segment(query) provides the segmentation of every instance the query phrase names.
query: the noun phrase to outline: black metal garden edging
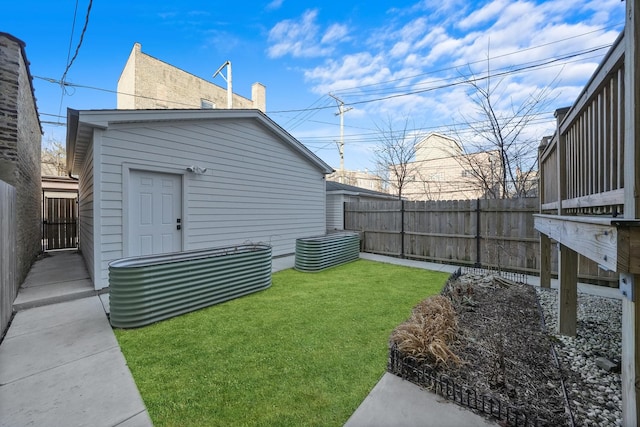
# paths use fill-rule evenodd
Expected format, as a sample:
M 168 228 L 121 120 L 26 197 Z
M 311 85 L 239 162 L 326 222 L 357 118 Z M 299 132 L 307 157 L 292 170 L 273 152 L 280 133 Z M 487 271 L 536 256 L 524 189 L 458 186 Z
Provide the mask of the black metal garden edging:
M 481 267 L 462 267 L 454 274 L 458 273 L 456 277 L 450 276 L 447 282 L 454 280 L 458 277 L 463 274 L 475 274 L 484 275 L 493 274 L 512 281 L 518 283 L 527 284 L 527 274 L 510 271 L 506 271 L 498 269 L 487 268 Z
M 444 374 L 439 373 L 430 367 L 419 364 L 414 358 L 403 356 L 394 344 L 390 349 L 387 371 L 391 373 L 418 385 L 424 387 L 445 398 L 451 400 L 459 405 L 470 409 L 482 414 L 490 416 L 498 420 L 505 421 L 507 425 L 518 427 L 535 427 L 547 425 L 543 421 L 523 410 L 489 395 L 480 393 L 475 390 L 459 384 Z
M 398 349 L 396 343 L 390 347 L 387 370 L 391 373 L 427 389 L 460 405 L 482 414 L 504 422 L 509 426 L 522 427 L 535 427 L 547 425 L 545 421 L 523 409 L 507 403 L 493 396 L 481 393 L 476 390 L 457 383 L 451 378 L 427 365 L 418 362 L 415 358 L 403 355 Z M 526 283 L 526 274 L 470 267 L 463 267 L 458 269 L 450 275 L 445 286 L 457 279 L 463 274 L 497 274 L 506 279 L 521 283 Z

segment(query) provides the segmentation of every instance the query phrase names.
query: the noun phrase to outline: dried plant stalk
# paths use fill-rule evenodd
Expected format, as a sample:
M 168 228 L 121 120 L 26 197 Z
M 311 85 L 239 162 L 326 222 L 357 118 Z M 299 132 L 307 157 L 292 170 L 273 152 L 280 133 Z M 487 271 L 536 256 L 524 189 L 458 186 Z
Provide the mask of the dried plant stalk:
M 405 322 L 397 327 L 391 335 L 391 342 L 396 344 L 401 352 L 418 360 L 426 360 L 438 364 L 450 365 L 448 364 L 460 365 L 463 361 L 449 349 L 449 343 L 454 340 L 457 332 L 457 320 L 455 312 L 450 300 L 446 297 L 437 294 L 421 302 L 413 308 L 411 317 Z

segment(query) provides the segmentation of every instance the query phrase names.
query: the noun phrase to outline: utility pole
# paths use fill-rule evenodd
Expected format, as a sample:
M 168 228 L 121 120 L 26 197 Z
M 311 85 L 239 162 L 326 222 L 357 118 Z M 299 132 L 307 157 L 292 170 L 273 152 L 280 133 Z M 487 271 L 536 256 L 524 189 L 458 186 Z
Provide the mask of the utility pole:
M 335 99 L 338 105 L 339 112 L 335 114 L 340 116 L 340 131 L 339 152 L 340 158 L 339 181 L 340 183 L 344 183 L 344 113 L 354 108 L 350 107 L 345 109 L 343 101 L 329 92 L 329 96 Z
M 221 65 L 217 71 L 212 75 L 214 79 L 219 73 L 227 84 L 227 108 L 232 109 L 233 100 L 232 99 L 233 95 L 232 88 L 232 70 L 231 61 L 227 60 L 224 64 Z M 222 70 L 226 65 L 227 69 L 227 74 L 226 78 L 223 74 L 220 74 Z

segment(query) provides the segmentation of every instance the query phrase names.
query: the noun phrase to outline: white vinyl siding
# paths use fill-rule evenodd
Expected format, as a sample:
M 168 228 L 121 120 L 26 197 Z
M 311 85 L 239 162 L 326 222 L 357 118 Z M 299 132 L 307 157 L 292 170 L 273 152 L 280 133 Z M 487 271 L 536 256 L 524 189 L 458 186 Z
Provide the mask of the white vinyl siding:
M 93 144 L 89 144 L 82 169 L 79 175 L 78 201 L 79 219 L 79 249 L 81 254 L 84 259 L 90 277 L 95 281 L 94 260 L 94 209 L 93 150 Z
M 327 230 L 331 231 L 336 230 L 344 230 L 344 206 L 345 196 L 342 194 L 327 194 L 326 208 Z
M 274 256 L 294 253 L 296 238 L 325 234 L 326 225 L 325 214 L 326 197 L 324 175 L 320 169 L 294 150 L 269 129 L 254 119 L 218 119 L 212 120 L 112 124 L 103 134 L 101 140 L 101 210 L 101 250 L 102 280 L 108 282 L 108 262 L 126 255 L 123 246 L 123 230 L 126 219 L 122 202 L 129 168 L 182 174 L 184 191 L 183 240 L 185 250 L 258 242 L 272 244 Z M 190 165 L 208 169 L 204 175 L 185 171 Z

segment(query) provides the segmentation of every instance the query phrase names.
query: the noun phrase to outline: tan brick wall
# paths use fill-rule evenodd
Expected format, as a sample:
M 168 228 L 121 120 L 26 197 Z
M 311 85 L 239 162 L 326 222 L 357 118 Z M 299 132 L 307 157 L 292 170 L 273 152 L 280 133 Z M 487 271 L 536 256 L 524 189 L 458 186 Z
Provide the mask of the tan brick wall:
M 40 171 L 41 149 L 41 132 L 34 101 L 30 79 L 21 44 L 12 38 L 0 34 L 0 179 L 14 186 L 17 194 L 17 250 L 18 270 L 17 275 L 18 283 L 22 283 L 33 261 L 41 250 L 41 180 Z
M 226 87 L 222 87 L 177 68 L 142 52 L 140 44 L 136 42 L 118 81 L 117 109 L 169 109 L 202 108 L 202 99 L 213 103 L 215 108 L 227 108 L 227 98 Z M 252 97 L 258 97 L 252 100 L 233 93 L 233 108 L 244 109 L 257 108 L 264 112 L 266 108 L 266 100 L 265 89 L 262 84 L 257 83 L 252 86 Z M 133 97 L 126 94 L 135 94 Z

